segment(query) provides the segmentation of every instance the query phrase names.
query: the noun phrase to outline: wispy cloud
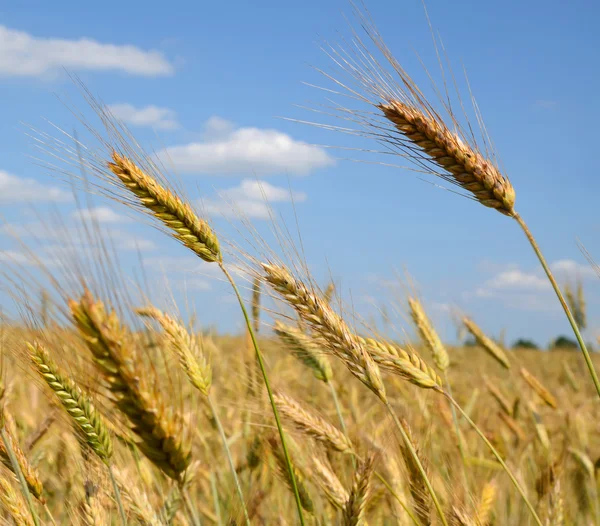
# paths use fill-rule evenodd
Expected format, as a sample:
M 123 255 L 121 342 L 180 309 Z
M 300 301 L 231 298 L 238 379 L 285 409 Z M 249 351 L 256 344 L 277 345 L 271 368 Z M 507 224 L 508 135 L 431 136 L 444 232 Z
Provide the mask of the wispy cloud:
M 128 103 L 120 103 L 107 106 L 111 113 L 117 118 L 127 124 L 139 127 L 148 127 L 165 130 L 173 130 L 179 128 L 176 112 L 167 108 L 150 105 L 138 108 Z
M 572 278 L 579 277 L 583 279 L 592 278 L 597 278 L 595 271 L 591 265 L 587 263 L 582 264 L 570 259 L 564 259 L 552 263 L 551 266 L 552 270 L 561 278 Z
M 206 212 L 212 215 L 218 215 L 230 218 L 244 217 L 251 219 L 268 219 L 270 215 L 270 204 L 286 202 L 304 202 L 308 196 L 303 192 L 292 191 L 288 188 L 279 187 L 263 181 L 244 179 L 239 186 L 219 191 L 221 199 L 205 199 L 201 203 Z
M 34 238 L 37 245 L 45 245 L 44 250 L 54 251 L 58 255 L 65 255 L 60 249 L 72 247 L 100 248 L 101 245 L 95 237 L 89 238 L 84 230 L 74 225 L 66 225 L 62 223 L 50 224 L 39 222 L 21 224 L 13 223 L 6 223 L 0 226 L 0 234 L 5 234 L 12 237 L 23 238 Z M 126 251 L 151 251 L 157 248 L 156 244 L 152 241 L 126 231 L 121 228 L 109 227 L 103 227 L 100 233 L 101 239 L 108 243 L 109 248 Z M 53 242 L 56 246 L 52 247 Z
M 334 161 L 324 149 L 294 139 L 288 135 L 277 130 L 248 127 L 237 128 L 230 122 L 220 118 L 212 118 L 206 123 L 203 141 L 169 147 L 158 154 L 167 167 L 171 163 L 179 173 L 226 175 L 252 173 L 259 175 L 267 175 L 281 173 L 305 175 L 317 169 L 332 165 Z
M 480 271 L 492 275 L 473 291 L 464 295 L 465 299 L 476 298 L 499 301 L 508 308 L 532 311 L 549 312 L 557 312 L 560 308 L 548 279 L 540 268 L 530 272 L 523 270 L 516 264 L 496 264 L 487 262 L 480 266 Z M 573 260 L 564 259 L 552 262 L 550 266 L 559 282 L 564 279 L 568 279 L 578 276 L 584 279 L 596 278 L 594 271 L 589 265 L 579 263 Z
M 533 273 L 528 273 L 518 269 L 501 272 L 492 278 L 486 281 L 484 286 L 486 289 L 501 290 L 511 289 L 514 290 L 549 290 L 550 284 L 546 278 Z
M 27 202 L 67 202 L 72 200 L 72 195 L 68 192 L 58 187 L 45 185 L 33 179 L 19 177 L 11 174 L 5 171 L 0 170 L 0 202 L 6 204 L 11 204 Z
M 106 207 L 96 207 L 92 208 L 88 208 L 74 211 L 72 215 L 74 219 L 79 219 L 87 222 L 108 223 L 122 223 L 131 221 L 130 217 L 116 213 L 113 209 Z
M 173 75 L 174 67 L 161 52 L 154 50 L 146 51 L 132 45 L 120 45 L 98 42 L 88 38 L 73 40 L 54 38 L 38 37 L 22 31 L 0 26 L 0 75 L 36 77 L 54 75 L 64 68 L 68 70 L 122 71 L 132 75 L 149 76 Z

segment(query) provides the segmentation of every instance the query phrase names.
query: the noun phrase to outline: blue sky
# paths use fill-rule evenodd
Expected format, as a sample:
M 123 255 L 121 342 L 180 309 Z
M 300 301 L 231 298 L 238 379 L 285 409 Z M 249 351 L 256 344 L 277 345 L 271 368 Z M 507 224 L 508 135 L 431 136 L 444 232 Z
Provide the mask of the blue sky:
M 56 95 L 90 115 L 63 68 L 75 74 L 125 122 L 146 149 L 168 149 L 177 177 L 189 196 L 207 212 L 222 235 L 235 240 L 240 224 L 226 204 L 235 201 L 261 232 L 269 229 L 263 195 L 294 231 L 296 210 L 307 260 L 317 280 L 323 284 L 331 273 L 356 311 L 366 318 L 377 314 L 377 306 L 398 300 L 390 284 L 396 270 L 407 269 L 415 279 L 428 309 L 446 338 L 455 338 L 456 329 L 448 311 L 456 307 L 471 315 L 492 335 L 506 328 L 508 340 L 528 336 L 542 344 L 569 329 L 517 224 L 502 215 L 423 182 L 410 171 L 344 160 L 352 154 L 316 145 L 375 147 L 368 139 L 356 139 L 279 118 L 312 119 L 314 115 L 296 106 L 323 104 L 327 95 L 302 83 L 325 84 L 324 79 L 309 66 L 330 69 L 330 61 L 318 48 L 323 39 L 334 44 L 349 32 L 342 14 L 352 15 L 347 0 L 297 2 L 143 2 L 104 2 L 102 6 L 70 1 L 5 3 L 0 11 L 0 97 L 4 124 L 0 129 L 0 199 L 4 220 L 14 227 L 34 229 L 38 237 L 44 237 L 30 208 L 31 199 L 40 213 L 56 206 L 68 220 L 77 220 L 67 189 L 27 157 L 35 154 L 22 121 L 49 132 L 45 118 L 69 131 L 85 132 Z M 592 158 L 597 148 L 600 78 L 596 53 L 600 43 L 596 25 L 600 11 L 597 1 L 517 1 L 489 2 L 428 0 L 427 5 L 434 29 L 440 34 L 456 74 L 464 67 L 505 170 L 517 191 L 517 209 L 528 222 L 560 278 L 582 276 L 589 301 L 590 337 L 600 333 L 599 283 L 574 243 L 578 236 L 594 256 L 600 254 L 595 207 L 600 186 Z M 118 204 L 98 200 L 96 216 L 115 238 L 125 268 L 135 268 L 141 250 L 147 273 L 156 283 L 166 268 L 174 290 L 184 289 L 201 322 L 232 331 L 242 326 L 230 292 L 181 248 L 158 232 L 134 222 Z M 421 1 L 371 1 L 367 5 L 389 48 L 417 80 L 424 78 L 415 51 L 436 77 L 439 70 Z M 14 241 L 5 233 L 0 239 L 3 258 L 20 257 Z M 399 331 L 409 326 L 401 316 L 395 321 Z M 389 161 L 374 154 L 368 161 Z

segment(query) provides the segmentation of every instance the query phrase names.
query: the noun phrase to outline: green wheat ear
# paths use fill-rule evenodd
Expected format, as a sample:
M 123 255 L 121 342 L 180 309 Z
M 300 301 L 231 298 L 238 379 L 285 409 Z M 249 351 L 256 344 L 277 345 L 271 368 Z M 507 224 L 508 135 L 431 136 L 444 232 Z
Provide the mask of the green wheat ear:
M 113 453 L 112 440 L 102 417 L 95 408 L 90 399 L 79 387 L 76 383 L 60 370 L 50 357 L 49 354 L 40 343 L 27 344 L 30 351 L 30 358 L 41 377 L 54 392 L 62 405 L 71 418 L 75 427 L 86 445 L 106 464 Z

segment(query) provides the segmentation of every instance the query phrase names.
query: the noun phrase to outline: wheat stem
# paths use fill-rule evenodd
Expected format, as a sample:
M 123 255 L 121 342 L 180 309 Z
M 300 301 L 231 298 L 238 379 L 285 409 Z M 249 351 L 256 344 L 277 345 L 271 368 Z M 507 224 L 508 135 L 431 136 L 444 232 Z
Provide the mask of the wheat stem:
M 215 513 L 217 520 L 217 525 L 220 526 L 223 524 L 221 514 L 219 499 L 218 491 L 216 483 L 216 477 L 214 472 L 211 472 L 210 477 L 210 481 L 211 489 L 213 496 L 213 505 L 215 509 Z
M 111 465 L 107 463 L 108 471 L 109 475 L 115 496 L 120 517 L 123 525 L 127 526 L 127 520 L 123 505 L 119 488 L 115 478 L 113 470 Z
M 528 498 L 524 490 L 519 483 L 498 452 L 479 428 L 471 419 L 455 400 L 451 396 L 446 393 L 443 393 L 450 402 L 460 413 L 475 431 L 490 450 L 500 464 L 523 499 L 534 520 L 538 526 L 542 526 L 542 523 L 535 510 Z
M 40 526 L 39 518 L 35 510 L 28 486 L 8 437 L 3 424 L 0 430 L 0 436 L 10 460 L 13 470 L 19 482 L 20 486 L 33 520 L 36 526 Z
M 418 456 L 413 444 L 395 413 L 389 402 L 385 401 L 385 405 L 395 424 L 402 438 L 402 439 L 415 463 L 431 497 L 441 522 L 444 526 L 448 526 L 448 524 L 437 495 Z
M 283 429 L 266 370 L 262 354 L 260 350 L 252 324 L 243 300 L 233 279 L 221 261 L 219 266 L 232 287 L 236 296 L 243 314 L 252 342 L 263 378 L 269 399 L 276 423 L 288 472 L 296 503 L 299 518 L 301 526 L 305 524 L 301 500 L 292 465 Z
M 184 487 L 182 482 L 180 482 L 180 493 L 186 509 L 189 519 L 193 526 L 202 526 L 200 519 L 197 514 Z
M 544 270 L 554 290 L 569 321 L 584 357 L 588 369 L 599 397 L 600 397 L 600 381 L 598 377 L 588 350 L 575 320 L 551 271 L 533 235 L 525 222 L 518 213 L 514 212 L 513 216 L 525 234 Z
M 328 382 L 330 388 L 331 394 L 336 410 L 337 414 L 343 434 L 348 438 L 348 432 L 343 415 L 341 405 L 335 387 L 331 381 Z
M 221 439 L 234 480 L 234 482 L 242 507 L 246 524 L 250 526 L 250 519 L 248 513 L 246 504 L 238 476 L 237 475 L 236 469 L 227 440 L 222 424 L 215 406 L 210 395 L 207 395 L 206 399 L 208 404 Z

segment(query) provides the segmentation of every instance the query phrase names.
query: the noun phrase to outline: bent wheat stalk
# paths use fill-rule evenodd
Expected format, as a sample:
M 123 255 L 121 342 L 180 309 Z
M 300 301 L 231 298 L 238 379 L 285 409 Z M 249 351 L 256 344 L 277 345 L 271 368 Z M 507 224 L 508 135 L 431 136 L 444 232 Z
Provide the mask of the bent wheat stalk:
M 341 126 L 322 126 L 349 134 L 362 134 L 382 144 L 388 153 L 397 154 L 408 160 L 418 172 L 432 174 L 465 191 L 465 196 L 514 219 L 525 234 L 552 286 L 576 337 L 597 392 L 600 398 L 600 382 L 577 323 L 533 235 L 525 222 L 515 209 L 516 193 L 508 177 L 503 174 L 498 167 L 478 109 L 474 102 L 474 108 L 480 123 L 485 153 L 479 150 L 471 125 L 464 130 L 453 112 L 448 93 L 437 95 L 449 116 L 449 123 L 445 122 L 410 76 L 394 57 L 370 18 L 357 10 L 359 21 L 368 37 L 389 63 L 397 78 L 384 68 L 355 32 L 352 40 L 353 50 L 331 50 L 329 56 L 350 79 L 344 82 L 328 74 L 323 74 L 351 97 L 377 109 L 381 118 L 371 112 L 340 107 L 335 114 L 339 117 L 357 123 L 363 131 Z
M 247 525 L 250 526 L 250 521 L 245 500 L 222 423 L 215 404 L 210 393 L 210 388 L 212 381 L 212 373 L 208 358 L 205 351 L 205 341 L 193 334 L 174 318 L 154 307 L 136 310 L 139 315 L 156 320 L 163 330 L 170 348 L 176 355 L 191 384 L 204 396 L 220 436 L 221 440 L 229 465 Z
M 252 322 L 235 282 L 223 263 L 223 257 L 217 237 L 206 221 L 198 217 L 190 205 L 168 188 L 160 184 L 157 179 L 148 173 L 130 159 L 114 150 L 112 151 L 112 161 L 107 163 L 108 175 L 103 173 L 102 176 L 108 178 L 110 182 L 117 184 L 135 196 L 134 206 L 141 209 L 162 223 L 172 235 L 204 261 L 211 263 L 216 262 L 234 291 L 242 312 L 255 352 L 271 405 L 287 465 L 291 484 L 293 488 L 300 522 L 304 526 L 304 521 L 300 499 L 296 485 L 291 461 L 285 439 L 285 435 L 277 411 L 261 351 L 256 338 Z
M 260 263 L 263 273 L 263 277 L 273 290 L 285 300 L 324 343 L 324 348 L 343 362 L 352 374 L 374 393 L 385 406 L 415 462 L 430 494 L 439 517 L 444 526 L 448 524 L 438 498 L 409 438 L 394 412 L 387 398 L 378 363 L 411 382 L 424 388 L 442 389 L 436 373 L 430 368 L 415 353 L 408 353 L 397 347 L 373 340 L 367 340 L 356 335 L 345 322 L 329 305 L 320 294 L 315 293 L 300 279 L 295 277 L 288 268 L 281 264 Z

